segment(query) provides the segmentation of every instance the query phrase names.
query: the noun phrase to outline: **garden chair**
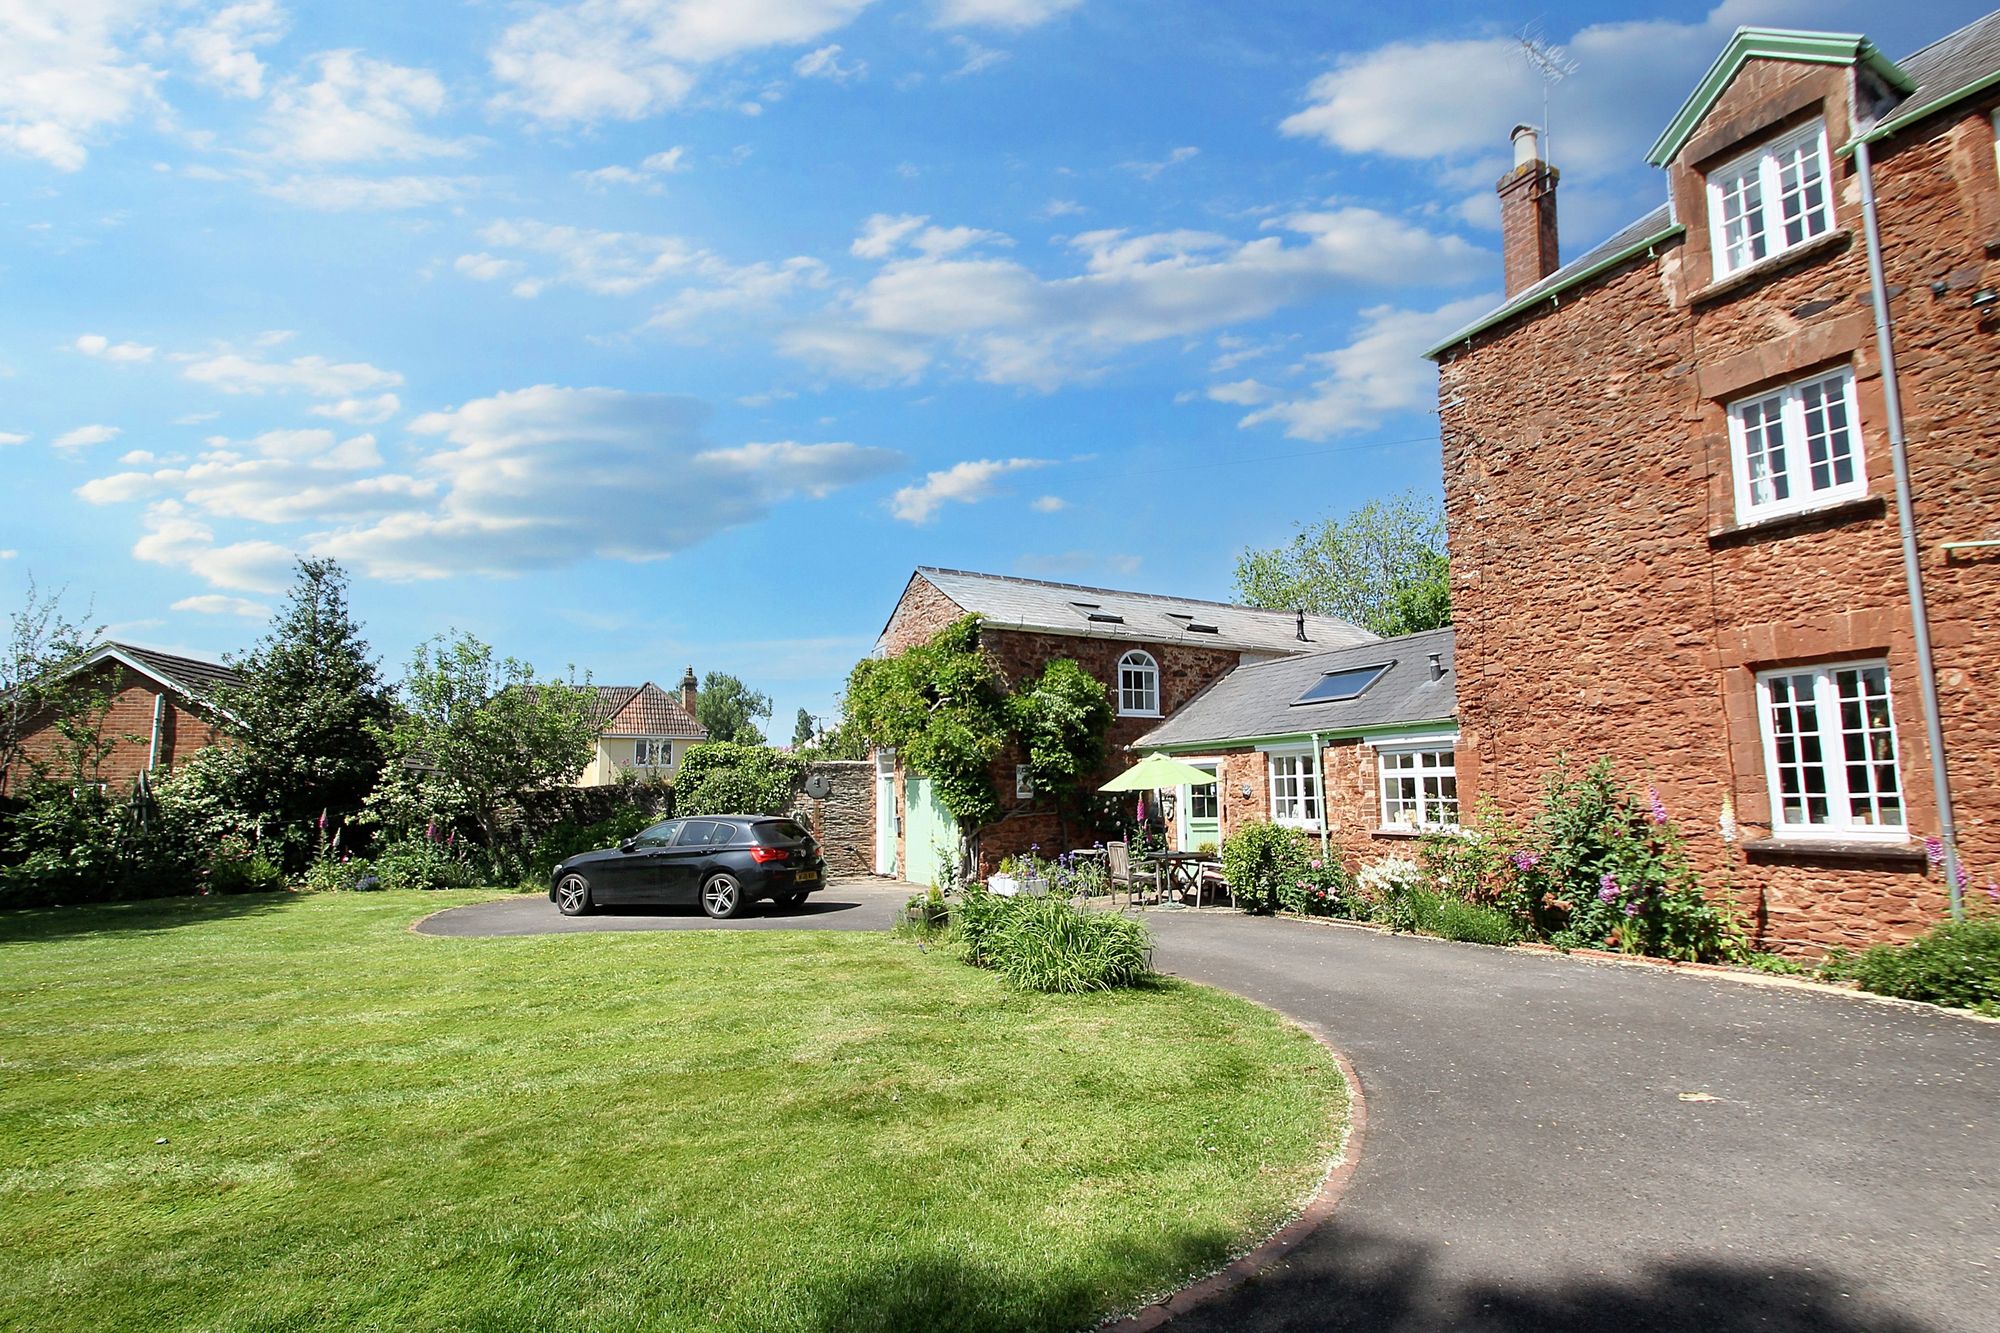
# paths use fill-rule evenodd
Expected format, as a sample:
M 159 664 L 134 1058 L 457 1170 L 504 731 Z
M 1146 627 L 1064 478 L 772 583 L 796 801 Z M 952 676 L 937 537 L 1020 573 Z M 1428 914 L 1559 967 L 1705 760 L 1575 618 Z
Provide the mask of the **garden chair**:
M 1132 904 L 1139 902 L 1139 892 L 1144 887 L 1151 886 L 1157 899 L 1159 888 L 1157 867 L 1142 867 L 1135 871 L 1130 861 L 1128 844 L 1121 841 L 1105 843 L 1108 878 L 1114 902 L 1119 888 L 1123 885 Z

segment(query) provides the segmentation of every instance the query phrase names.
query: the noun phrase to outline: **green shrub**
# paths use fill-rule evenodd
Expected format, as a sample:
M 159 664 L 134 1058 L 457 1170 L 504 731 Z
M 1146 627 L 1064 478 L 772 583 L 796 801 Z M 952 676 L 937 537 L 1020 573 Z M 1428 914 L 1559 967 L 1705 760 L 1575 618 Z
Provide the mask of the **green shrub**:
M 1905 946 L 1879 945 L 1845 962 L 1845 972 L 1865 990 L 1884 995 L 2000 1015 L 2000 918 L 1985 918 L 1941 924 Z
M 965 894 L 950 912 L 950 934 L 966 963 L 995 970 L 1020 989 L 1060 993 L 1081 993 L 1134 985 L 1151 975 L 1150 938 L 1142 924 L 1122 916 L 1079 908 L 1058 897 L 1002 897 L 976 889 Z
M 287 888 L 287 879 L 280 865 L 270 859 L 263 852 L 254 850 L 244 854 L 222 854 L 210 863 L 206 876 L 207 891 L 216 894 L 235 894 L 277 892 Z
M 1769 974 L 1793 976 L 1804 975 L 1808 970 L 1806 966 L 1800 962 L 1782 955 L 1766 952 L 1759 952 L 1749 955 L 1748 964 L 1753 970 Z
M 1440 892 L 1435 894 L 1436 904 L 1429 922 L 1419 926 L 1426 933 L 1450 940 L 1498 946 L 1513 944 L 1522 938 L 1521 928 L 1507 912 L 1493 906 L 1471 902 Z
M 405 838 L 381 848 L 375 857 L 373 870 L 381 888 L 392 890 L 410 889 L 426 890 L 478 887 L 482 877 L 474 867 L 458 857 L 449 844 L 429 837 Z
M 1282 894 L 1296 887 L 1309 869 L 1315 848 L 1313 842 L 1300 831 L 1257 820 L 1240 826 L 1224 840 L 1221 853 L 1223 869 L 1234 902 L 1240 910 L 1254 914 L 1270 914 L 1282 904 Z
M 747 814 L 782 815 L 790 811 L 805 768 L 803 762 L 765 747 L 724 742 L 709 742 L 689 747 L 676 782 L 676 813 L 682 815 Z
M 627 806 L 605 818 L 586 823 L 565 820 L 558 823 L 537 839 L 528 854 L 525 882 L 532 887 L 545 887 L 556 865 L 569 857 L 580 853 L 618 845 L 657 821 L 653 813 L 641 806 Z
M 299 887 L 308 892 L 340 892 L 356 890 L 364 878 L 369 879 L 369 887 L 379 887 L 379 880 L 374 876 L 371 863 L 363 858 L 325 856 L 316 859 L 308 865 L 299 878 Z
M 1309 850 L 1307 862 L 1296 877 L 1280 884 L 1277 891 L 1279 906 L 1286 911 L 1307 916 L 1343 916 L 1352 914 L 1354 895 L 1354 878 L 1331 856 L 1322 857 L 1316 848 Z
M 1352 914 L 1359 918 L 1370 920 L 1402 933 L 1420 933 L 1419 918 L 1426 902 L 1438 897 L 1421 866 L 1406 856 L 1386 856 L 1364 866 L 1354 878 Z
M 965 962 L 978 967 L 993 967 L 998 933 L 1015 900 L 991 894 L 982 885 L 975 884 L 967 887 L 950 912 L 950 934 Z

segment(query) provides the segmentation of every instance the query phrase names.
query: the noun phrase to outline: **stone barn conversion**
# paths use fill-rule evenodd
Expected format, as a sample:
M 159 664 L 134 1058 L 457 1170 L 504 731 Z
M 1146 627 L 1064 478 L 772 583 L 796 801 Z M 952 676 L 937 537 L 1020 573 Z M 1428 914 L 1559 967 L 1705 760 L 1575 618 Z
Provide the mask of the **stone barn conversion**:
M 1947 911 L 1952 857 L 1978 893 L 2000 873 L 2000 452 L 1994 436 L 2000 415 L 2000 13 L 1895 61 L 1858 35 L 1741 28 L 1653 147 L 1667 202 L 1568 264 L 1556 269 L 1555 173 L 1523 130 L 1503 194 L 1507 301 L 1436 347 L 1456 640 L 1459 795 L 1523 811 L 1558 754 L 1613 757 L 1630 777 L 1656 786 L 1702 867 L 1734 882 L 1769 948 L 1809 949 L 1913 936 Z

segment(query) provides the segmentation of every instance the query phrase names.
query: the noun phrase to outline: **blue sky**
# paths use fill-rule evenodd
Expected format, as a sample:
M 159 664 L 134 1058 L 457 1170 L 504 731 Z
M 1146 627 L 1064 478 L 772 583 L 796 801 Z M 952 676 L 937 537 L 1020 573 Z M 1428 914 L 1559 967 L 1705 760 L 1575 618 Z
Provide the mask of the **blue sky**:
M 1550 96 L 1566 258 L 1662 198 L 1642 153 L 1739 22 L 1866 31 L 1896 57 L 1978 16 L 1980 4 L 1725 3 L 1534 8 L 1153 0 L 560 0 L 538 3 L 215 0 L 7 0 L 0 26 L 0 604 L 18 607 L 31 575 L 130 640 L 215 656 L 261 634 L 296 551 L 336 555 L 354 575 L 353 602 L 391 676 L 420 639 L 459 626 L 550 672 L 572 664 L 608 684 L 724 669 L 774 696 L 781 740 L 799 706 L 824 715 L 915 565 L 935 564 L 1227 599 L 1236 553 L 1371 497 L 1439 486 L 1432 371 L 1416 352 L 1498 300 L 1496 181 L 1514 122 L 1540 119 L 1542 92 L 1514 39 L 1531 24 L 1576 65 Z

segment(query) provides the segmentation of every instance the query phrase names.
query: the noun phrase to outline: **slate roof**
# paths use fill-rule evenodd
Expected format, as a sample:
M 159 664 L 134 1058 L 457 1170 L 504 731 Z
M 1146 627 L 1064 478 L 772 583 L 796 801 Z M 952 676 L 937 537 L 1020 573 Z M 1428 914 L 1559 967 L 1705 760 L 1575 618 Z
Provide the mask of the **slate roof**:
M 681 739 L 703 741 L 708 739 L 708 731 L 683 708 L 678 698 L 665 692 L 650 681 L 638 686 L 593 686 L 597 699 L 595 715 L 602 735 Z
M 1894 63 L 1916 86 L 1881 115 L 1869 138 L 1878 138 L 1919 118 L 1975 85 L 2000 79 L 2000 11 L 1995 11 Z M 1608 267 L 1629 253 L 1638 253 L 1651 243 L 1664 241 L 1683 230 L 1672 218 L 1670 206 L 1662 204 L 1603 242 L 1426 351 L 1424 355 L 1434 359 L 1463 342 Z
M 243 685 L 243 677 L 232 668 L 222 663 L 146 648 L 124 642 L 108 641 L 85 658 L 85 665 L 95 665 L 106 660 L 121 660 L 127 665 L 142 671 L 193 701 L 212 701 L 218 687 Z
M 916 572 L 966 611 L 980 615 L 995 628 L 1027 629 L 1134 642 L 1196 644 L 1240 651 L 1289 654 L 1371 641 L 1377 637 L 1358 626 L 1333 617 L 1306 615 L 1304 643 L 1298 637 L 1297 614 L 1202 600 L 922 566 Z
M 1338 649 L 1242 665 L 1215 682 L 1160 725 L 1134 743 L 1135 751 L 1169 746 L 1218 745 L 1315 732 L 1345 734 L 1429 722 L 1443 722 L 1455 718 L 1454 632 L 1450 627 Z M 1356 698 L 1308 705 L 1293 703 L 1328 672 L 1384 664 L 1391 668 Z M 1439 652 L 1445 672 L 1440 680 L 1431 680 L 1428 656 Z

